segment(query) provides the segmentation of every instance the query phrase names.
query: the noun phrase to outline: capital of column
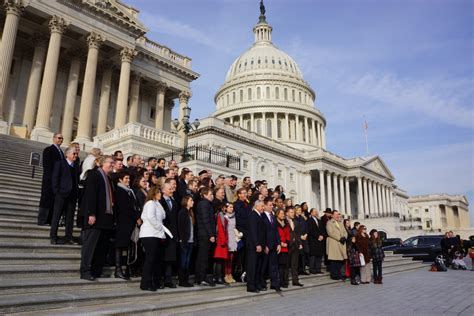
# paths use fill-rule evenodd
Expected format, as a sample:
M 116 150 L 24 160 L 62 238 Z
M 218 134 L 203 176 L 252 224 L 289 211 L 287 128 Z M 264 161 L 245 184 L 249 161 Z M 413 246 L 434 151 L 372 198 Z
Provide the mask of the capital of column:
M 51 19 L 49 23 L 49 29 L 51 33 L 57 33 L 62 34 L 65 30 L 67 28 L 68 24 L 64 19 L 55 15 L 51 18 Z
M 191 96 L 191 93 L 189 91 L 183 90 L 185 91 L 181 91 L 179 95 L 179 102 L 182 103 L 188 103 L 189 100 Z
M 23 1 L 24 0 L 7 0 L 4 2 L 4 6 L 6 14 L 13 14 L 19 16 L 20 16 L 24 10 Z
M 126 62 L 131 63 L 132 61 L 138 53 L 134 48 L 126 47 L 125 47 L 121 50 L 120 54 L 121 58 L 121 62 Z
M 87 41 L 89 49 L 92 48 L 99 49 L 102 44 L 105 40 L 104 36 L 101 35 L 95 32 L 91 32 L 87 37 Z
M 174 100 L 170 99 L 166 102 L 166 106 L 172 110 L 173 109 L 175 105 Z
M 157 90 L 158 93 L 164 94 L 166 91 L 168 87 L 168 86 L 165 82 L 159 81 L 158 80 L 155 84 L 155 86 Z

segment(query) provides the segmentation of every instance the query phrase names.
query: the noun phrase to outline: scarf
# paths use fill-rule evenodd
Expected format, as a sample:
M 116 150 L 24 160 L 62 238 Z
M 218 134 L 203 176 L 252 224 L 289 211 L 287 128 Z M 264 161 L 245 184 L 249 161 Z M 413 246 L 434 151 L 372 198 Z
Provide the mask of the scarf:
M 105 183 L 106 199 L 106 207 L 105 214 L 113 215 L 113 202 L 112 189 L 110 185 L 110 182 L 108 177 L 102 169 L 103 168 L 98 168 L 98 170 L 102 177 Z
M 119 182 L 118 184 L 117 182 L 117 186 L 125 190 L 128 194 L 132 196 L 136 199 L 134 191 L 128 187 Z

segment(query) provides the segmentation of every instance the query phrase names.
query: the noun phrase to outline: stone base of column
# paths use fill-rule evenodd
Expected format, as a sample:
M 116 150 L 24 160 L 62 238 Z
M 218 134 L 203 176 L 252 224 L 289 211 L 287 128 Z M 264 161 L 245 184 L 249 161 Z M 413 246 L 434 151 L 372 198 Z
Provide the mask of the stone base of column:
M 52 143 L 54 133 L 49 130 L 48 128 L 40 127 L 34 127 L 30 135 L 30 139 L 36 141 L 50 144 L 51 143 Z
M 1 120 L 0 121 L 0 134 L 8 134 L 8 122 Z

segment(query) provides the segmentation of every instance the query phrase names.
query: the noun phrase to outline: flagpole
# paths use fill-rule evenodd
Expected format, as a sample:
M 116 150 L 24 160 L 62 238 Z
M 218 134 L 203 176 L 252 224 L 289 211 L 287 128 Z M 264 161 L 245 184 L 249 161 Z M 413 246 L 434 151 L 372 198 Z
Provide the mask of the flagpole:
M 365 136 L 366 150 L 366 155 L 368 158 L 369 154 L 368 139 L 368 124 L 365 118 L 365 115 L 364 118 L 364 132 Z

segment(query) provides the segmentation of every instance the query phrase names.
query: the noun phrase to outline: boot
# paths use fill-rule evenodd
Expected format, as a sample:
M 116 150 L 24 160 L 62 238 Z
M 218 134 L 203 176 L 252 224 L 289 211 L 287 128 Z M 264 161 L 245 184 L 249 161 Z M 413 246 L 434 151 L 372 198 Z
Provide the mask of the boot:
M 378 284 L 383 284 L 383 282 L 382 281 L 383 277 L 379 277 Z
M 123 272 L 121 262 L 122 253 L 122 249 L 118 248 L 116 248 L 115 251 L 115 272 L 114 274 L 115 278 L 126 279 L 126 278 Z
M 186 287 L 185 273 L 184 269 L 179 269 L 178 274 L 178 285 L 181 287 Z
M 131 275 L 131 270 L 129 265 L 126 265 L 126 267 L 124 275 L 126 279 L 130 279 Z
M 189 281 L 189 269 L 185 269 L 184 271 L 184 275 L 185 287 L 193 287 L 194 285 L 190 282 Z
M 214 282 L 217 284 L 224 284 L 224 282 L 222 278 L 221 267 L 221 265 L 217 263 L 214 263 L 213 269 L 214 273 Z

